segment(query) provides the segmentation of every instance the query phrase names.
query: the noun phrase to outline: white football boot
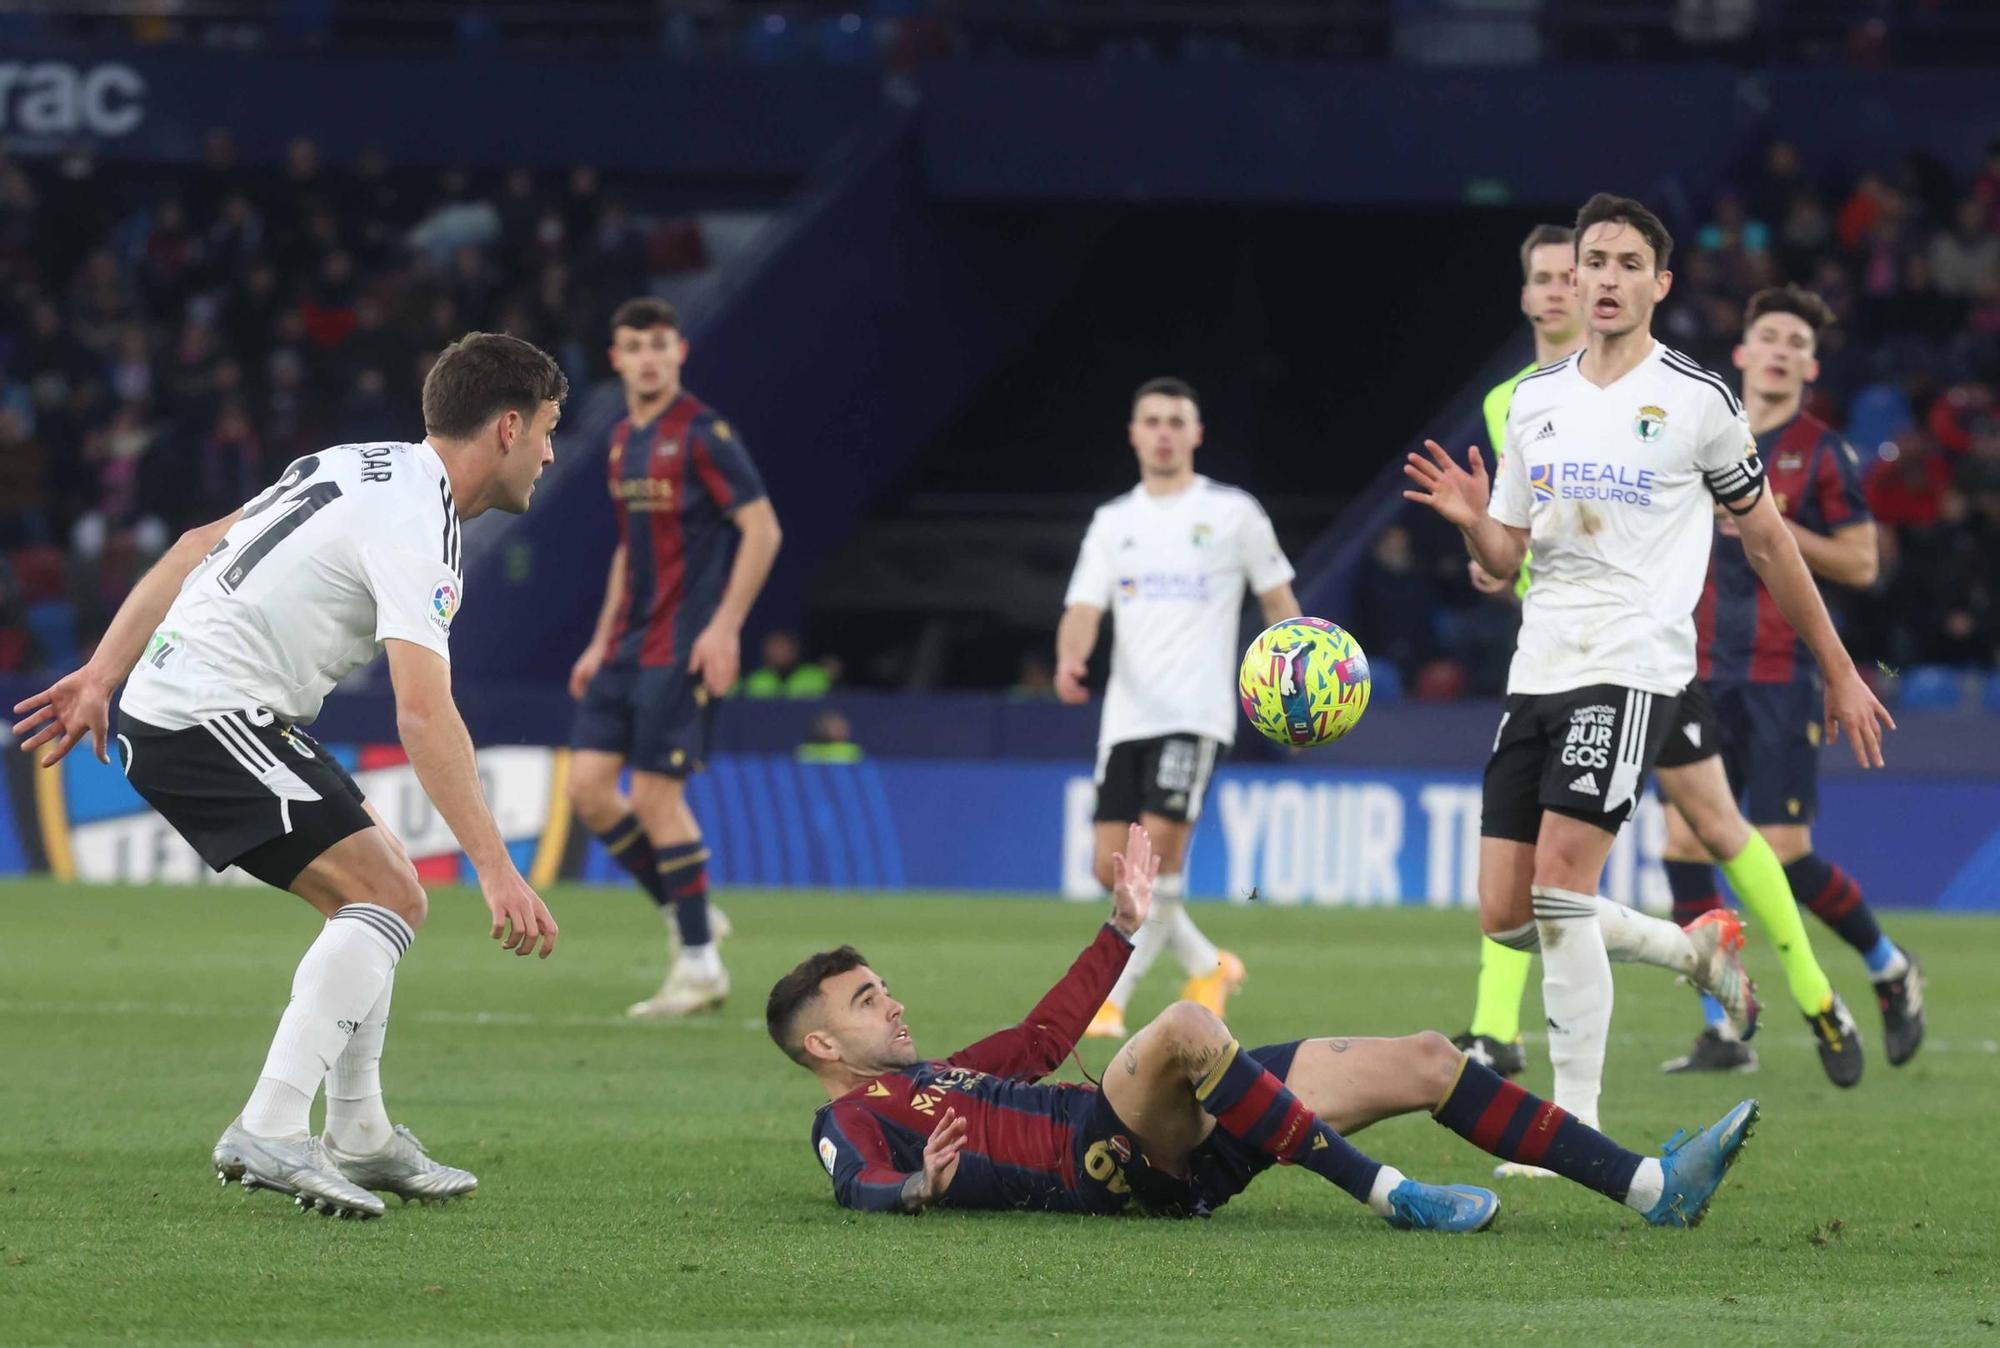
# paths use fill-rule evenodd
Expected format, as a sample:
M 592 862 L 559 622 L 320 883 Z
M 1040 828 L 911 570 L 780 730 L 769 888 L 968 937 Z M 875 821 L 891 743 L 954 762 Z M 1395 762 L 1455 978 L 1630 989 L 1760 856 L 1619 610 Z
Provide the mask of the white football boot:
M 349 1218 L 378 1218 L 385 1210 L 381 1200 L 346 1177 L 317 1136 L 297 1140 L 259 1137 L 246 1132 L 239 1116 L 225 1131 L 212 1152 L 218 1180 L 225 1184 L 239 1183 L 246 1189 L 267 1189 L 292 1196 L 302 1210 Z
M 690 1015 L 723 1005 L 731 988 L 728 976 L 718 961 L 712 971 L 697 970 L 685 956 L 676 958 L 659 990 L 653 997 L 629 1006 L 626 1013 L 629 1018 L 641 1020 L 668 1019 Z
M 477 1177 L 465 1170 L 443 1165 L 430 1158 L 420 1142 L 407 1127 L 397 1124 L 387 1145 L 379 1152 L 367 1156 L 347 1153 L 325 1140 L 325 1149 L 348 1179 L 362 1188 L 395 1194 L 405 1201 L 438 1201 L 472 1194 L 478 1189 Z

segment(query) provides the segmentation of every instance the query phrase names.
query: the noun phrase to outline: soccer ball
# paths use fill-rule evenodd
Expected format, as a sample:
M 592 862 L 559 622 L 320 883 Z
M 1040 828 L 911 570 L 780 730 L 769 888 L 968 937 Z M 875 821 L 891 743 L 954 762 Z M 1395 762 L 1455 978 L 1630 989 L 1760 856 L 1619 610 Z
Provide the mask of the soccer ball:
M 1345 736 L 1358 722 L 1369 704 L 1371 681 L 1368 660 L 1354 637 L 1332 623 L 1312 616 L 1283 620 L 1260 633 L 1242 659 L 1239 676 L 1239 692 L 1244 713 L 1261 734 L 1278 743 L 1294 747 L 1321 746 Z

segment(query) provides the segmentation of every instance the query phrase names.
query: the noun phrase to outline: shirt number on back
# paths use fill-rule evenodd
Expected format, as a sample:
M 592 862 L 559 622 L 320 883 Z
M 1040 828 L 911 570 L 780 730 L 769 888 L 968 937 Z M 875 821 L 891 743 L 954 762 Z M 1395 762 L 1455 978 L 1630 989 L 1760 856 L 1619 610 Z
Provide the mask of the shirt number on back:
M 340 485 L 331 481 L 316 483 L 286 498 L 277 514 L 262 532 L 245 545 L 232 564 L 221 573 L 219 582 L 224 591 L 233 593 L 268 554 L 321 509 L 343 495 Z M 273 496 L 255 504 L 244 516 L 260 513 L 270 506 Z

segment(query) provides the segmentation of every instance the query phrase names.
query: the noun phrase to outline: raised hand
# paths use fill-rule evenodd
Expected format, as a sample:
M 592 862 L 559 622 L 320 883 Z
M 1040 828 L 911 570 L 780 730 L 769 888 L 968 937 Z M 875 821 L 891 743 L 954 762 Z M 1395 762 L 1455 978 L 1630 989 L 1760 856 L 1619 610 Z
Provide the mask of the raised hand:
M 1850 667 L 1843 676 L 1828 679 L 1824 698 L 1826 735 L 1829 742 L 1837 741 L 1844 727 L 1857 762 L 1862 768 L 1883 767 L 1882 740 L 1884 729 L 1895 730 L 1894 720 L 1856 671 Z
M 1428 440 L 1424 443 L 1429 457 L 1410 452 L 1404 470 L 1405 474 L 1416 487 L 1403 492 L 1404 499 L 1428 506 L 1449 522 L 1461 528 L 1470 528 L 1486 514 L 1490 492 L 1490 481 L 1477 445 L 1469 448 L 1468 455 L 1469 468 L 1461 468 L 1437 442 Z
M 110 698 L 115 687 L 100 678 L 87 666 L 68 675 L 50 687 L 16 704 L 13 711 L 22 718 L 12 728 L 22 752 L 31 752 L 53 739 L 57 742 L 39 761 L 43 768 L 54 767 L 87 733 L 90 737 L 98 761 L 108 763 L 108 721 Z
M 1123 853 L 1113 853 L 1112 860 L 1114 882 L 1112 926 L 1128 938 L 1137 932 L 1149 914 L 1153 899 L 1153 885 L 1160 866 L 1160 859 L 1153 853 L 1149 837 L 1141 826 L 1135 823 L 1129 827 L 1126 847 Z

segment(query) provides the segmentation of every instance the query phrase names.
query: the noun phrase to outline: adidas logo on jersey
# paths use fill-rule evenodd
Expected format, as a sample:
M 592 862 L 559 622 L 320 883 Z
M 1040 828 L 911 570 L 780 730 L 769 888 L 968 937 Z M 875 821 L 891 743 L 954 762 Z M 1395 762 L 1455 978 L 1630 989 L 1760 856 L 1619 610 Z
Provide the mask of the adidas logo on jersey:
M 1555 437 L 1556 434 L 1552 420 L 1546 420 L 1529 442 L 1533 443 Z
M 1572 792 L 1594 796 L 1600 794 L 1600 790 L 1593 772 L 1587 772 L 1570 783 L 1568 788 Z

